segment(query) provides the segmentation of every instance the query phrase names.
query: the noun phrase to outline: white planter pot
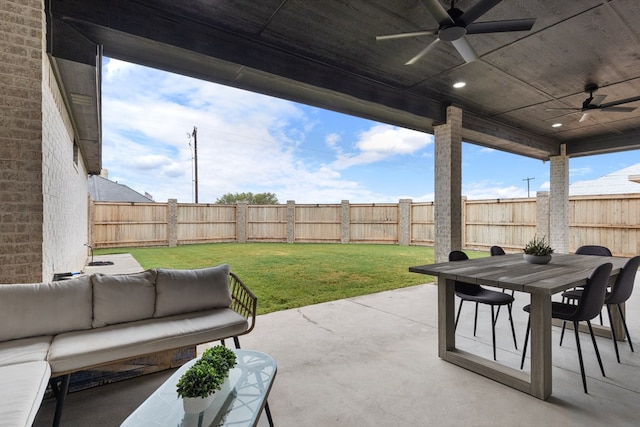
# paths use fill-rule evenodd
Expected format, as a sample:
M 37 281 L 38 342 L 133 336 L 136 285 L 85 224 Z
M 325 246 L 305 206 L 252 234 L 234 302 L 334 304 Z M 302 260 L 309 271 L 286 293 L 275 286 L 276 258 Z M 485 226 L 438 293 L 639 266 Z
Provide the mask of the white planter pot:
M 526 262 L 534 264 L 545 264 L 549 263 L 552 258 L 552 255 L 542 256 L 527 254 L 523 254 L 523 257 Z
M 204 398 L 200 397 L 187 398 L 183 398 L 183 407 L 185 413 L 198 413 L 202 412 L 208 408 L 211 404 L 215 398 L 216 392 Z
M 184 412 L 188 414 L 199 413 L 204 411 L 219 397 L 224 400 L 229 394 L 231 389 L 229 377 L 227 377 L 223 383 L 221 389 L 210 395 L 204 398 L 200 397 L 190 398 L 182 398 L 183 404 Z

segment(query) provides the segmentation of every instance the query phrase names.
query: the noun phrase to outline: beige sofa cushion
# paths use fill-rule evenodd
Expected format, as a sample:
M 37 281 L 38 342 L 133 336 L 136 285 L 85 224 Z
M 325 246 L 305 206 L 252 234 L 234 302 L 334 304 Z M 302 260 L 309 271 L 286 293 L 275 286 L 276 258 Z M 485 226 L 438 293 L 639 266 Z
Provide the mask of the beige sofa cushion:
M 49 349 L 53 336 L 41 336 L 0 342 L 0 366 L 36 361 L 46 361 Z
M 155 310 L 155 286 L 156 274 L 155 270 L 148 270 L 139 273 L 108 275 L 98 273 L 91 276 L 93 287 L 93 327 L 102 327 L 113 324 L 151 318 Z
M 50 367 L 47 362 L 42 361 L 38 362 L 32 362 L 0 367 L 0 421 L 3 426 L 22 426 L 27 427 L 32 426 L 46 390 L 50 375 Z
M 248 328 L 248 320 L 228 307 L 153 319 L 147 319 L 129 323 L 117 324 L 85 331 L 69 332 L 55 336 L 50 348 L 48 360 L 54 374 L 80 370 L 99 365 L 154 353 L 218 340 L 244 334 Z
M 51 335 L 67 331 L 89 329 L 92 324 L 92 293 L 90 276 L 84 276 L 74 279 L 35 284 L 20 284 L 0 285 L 0 341 L 44 335 Z
M 228 308 L 231 304 L 231 296 L 229 286 L 229 274 L 230 270 L 228 264 L 222 264 L 218 266 L 207 268 L 187 270 L 158 269 L 156 283 L 156 304 L 154 317 L 161 317 L 184 313 L 217 308 Z

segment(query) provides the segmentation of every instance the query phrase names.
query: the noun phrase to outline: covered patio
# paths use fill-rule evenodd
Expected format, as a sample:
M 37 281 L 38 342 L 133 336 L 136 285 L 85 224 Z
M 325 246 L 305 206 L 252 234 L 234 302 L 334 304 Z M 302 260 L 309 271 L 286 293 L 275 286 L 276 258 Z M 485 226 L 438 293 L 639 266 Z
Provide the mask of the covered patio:
M 583 393 L 573 335 L 566 337 L 562 347 L 558 346 L 559 328 L 553 327 L 553 394 L 546 402 L 438 359 L 437 350 L 437 287 L 431 283 L 418 286 L 315 305 L 259 316 L 253 332 L 241 338 L 241 347 L 267 352 L 278 362 L 278 373 L 268 400 L 276 426 L 416 426 L 427 425 L 450 426 L 468 425 L 479 426 L 637 426 L 637 403 L 640 399 L 640 353 L 630 351 L 627 342 L 620 343 L 621 364 L 617 364 L 612 342 L 599 336 L 598 341 L 607 377 L 601 376 L 588 334 L 580 334 L 590 394 Z M 117 426 L 169 376 L 169 371 L 69 394 L 62 425 L 77 426 Z M 489 310 L 481 306 L 478 318 L 478 334 L 473 338 L 473 306 L 468 304 L 458 326 L 457 342 L 460 347 L 489 358 L 492 353 Z M 512 367 L 519 367 L 521 353 L 514 348 L 507 316 L 501 313 L 497 323 L 498 361 Z M 527 294 L 517 293 L 513 310 L 518 346 L 521 351 L 527 318 L 521 307 L 529 303 Z M 640 298 L 636 291 L 627 304 L 627 316 L 631 337 L 640 342 Z M 55 404 L 52 398 L 44 402 L 34 426 L 49 426 Z M 260 427 L 268 425 L 264 416 L 260 420 Z

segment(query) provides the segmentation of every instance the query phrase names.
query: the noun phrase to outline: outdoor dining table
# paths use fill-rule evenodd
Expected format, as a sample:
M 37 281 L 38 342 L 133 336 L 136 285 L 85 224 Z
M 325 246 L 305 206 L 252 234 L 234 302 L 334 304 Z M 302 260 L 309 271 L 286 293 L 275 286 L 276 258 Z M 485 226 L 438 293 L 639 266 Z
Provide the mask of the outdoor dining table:
M 576 286 L 585 285 L 588 278 L 596 267 L 610 261 L 613 266 L 611 277 L 612 282 L 628 260 L 627 258 L 563 254 L 554 254 L 549 264 L 531 264 L 524 261 L 522 254 L 503 255 L 473 259 L 466 261 L 448 262 L 410 267 L 410 272 L 432 275 L 437 277 L 438 295 L 438 347 L 439 357 L 447 361 L 544 400 L 552 394 L 552 380 L 551 303 L 553 295 Z M 530 293 L 531 346 L 531 364 L 530 373 L 515 369 L 455 347 L 454 299 L 455 281 L 459 281 Z

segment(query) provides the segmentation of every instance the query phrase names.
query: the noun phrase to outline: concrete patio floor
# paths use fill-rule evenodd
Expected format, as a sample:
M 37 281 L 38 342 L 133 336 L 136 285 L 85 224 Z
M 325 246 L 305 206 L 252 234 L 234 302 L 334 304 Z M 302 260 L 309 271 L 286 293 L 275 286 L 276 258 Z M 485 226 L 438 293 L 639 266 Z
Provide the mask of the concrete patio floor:
M 601 376 L 588 334 L 580 334 L 590 394 L 583 393 L 573 332 L 567 333 L 563 347 L 558 346 L 560 328 L 553 327 L 553 394 L 549 400 L 542 401 L 439 359 L 437 355 L 437 289 L 432 283 L 402 289 L 320 304 L 258 316 L 255 330 L 239 339 L 243 348 L 263 351 L 272 355 L 278 363 L 278 373 L 268 400 L 276 426 L 395 426 L 636 426 L 640 424 L 640 348 L 633 354 L 627 342 L 620 343 L 621 364 L 617 364 L 611 339 L 597 338 L 607 377 Z M 67 397 L 62 426 L 116 426 L 155 389 L 171 372 L 163 372 L 71 394 Z M 490 311 L 481 305 L 478 317 L 478 334 L 473 338 L 473 304 L 464 304 L 456 337 L 458 347 L 491 358 Z M 506 312 L 501 312 L 497 324 L 498 361 L 510 366 L 519 367 L 521 353 L 514 346 Z M 627 317 L 631 335 L 640 347 L 640 299 L 637 288 L 627 306 Z M 519 350 L 524 338 L 527 315 L 521 308 L 529 302 L 527 295 L 517 293 L 513 311 Z M 44 402 L 34 425 L 50 425 L 54 403 L 52 399 Z M 259 426 L 267 426 L 266 417 L 262 416 Z M 123 265 L 130 261 L 117 258 Z

